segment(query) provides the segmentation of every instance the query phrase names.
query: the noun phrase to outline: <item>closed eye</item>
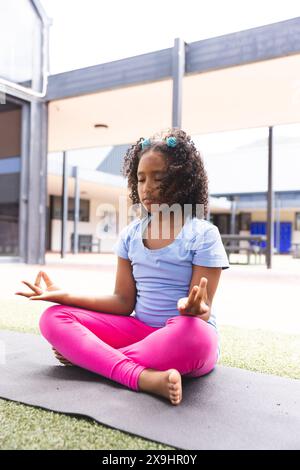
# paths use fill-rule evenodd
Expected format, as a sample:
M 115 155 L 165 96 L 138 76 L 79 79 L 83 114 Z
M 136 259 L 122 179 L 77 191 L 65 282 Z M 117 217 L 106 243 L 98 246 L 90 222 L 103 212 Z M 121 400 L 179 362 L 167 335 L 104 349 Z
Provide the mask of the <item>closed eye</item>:
M 153 181 L 158 182 L 162 181 L 162 179 L 161 179 L 157 179 Z M 138 182 L 144 182 L 144 180 L 138 180 Z

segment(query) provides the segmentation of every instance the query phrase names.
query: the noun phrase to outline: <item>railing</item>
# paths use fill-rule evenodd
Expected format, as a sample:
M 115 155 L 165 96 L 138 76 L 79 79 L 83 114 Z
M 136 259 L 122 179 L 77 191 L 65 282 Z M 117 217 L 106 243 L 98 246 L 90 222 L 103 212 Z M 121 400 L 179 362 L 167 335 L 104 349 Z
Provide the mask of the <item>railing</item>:
M 250 258 L 251 254 L 255 254 L 255 264 L 257 263 L 257 259 L 259 256 L 259 263 L 261 263 L 261 255 L 265 253 L 266 248 L 264 243 L 267 239 L 266 235 L 242 235 L 220 234 L 229 260 L 230 262 L 230 253 L 237 253 L 246 252 L 247 258 L 247 263 L 235 263 L 238 264 L 250 264 Z M 246 241 L 249 243 L 245 246 L 241 246 L 239 241 Z
M 99 240 L 95 242 L 87 242 L 83 241 L 79 242 L 79 252 L 93 252 L 93 248 L 94 246 L 97 247 L 98 253 L 101 253 L 101 240 Z

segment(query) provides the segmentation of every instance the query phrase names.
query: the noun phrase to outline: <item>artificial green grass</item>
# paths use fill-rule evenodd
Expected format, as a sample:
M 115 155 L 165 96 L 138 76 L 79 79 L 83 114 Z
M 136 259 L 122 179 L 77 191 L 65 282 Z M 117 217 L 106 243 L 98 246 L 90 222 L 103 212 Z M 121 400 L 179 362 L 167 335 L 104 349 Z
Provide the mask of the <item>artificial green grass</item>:
M 137 450 L 165 450 L 174 448 L 168 446 L 128 434 L 105 426 L 89 418 L 71 416 L 50 411 L 1 399 L 0 402 L 1 449 L 10 450 L 18 450 L 22 449 L 31 450 L 103 450 L 122 450 L 126 449 Z
M 0 399 L 0 449 L 94 449 L 119 450 L 128 449 L 165 450 L 174 448 L 125 433 L 100 424 L 90 418 L 76 417 L 44 410 L 34 407 Z M 272 332 L 260 330 L 249 330 L 228 326 L 219 326 L 221 345 L 221 357 L 218 364 L 228 366 L 242 368 L 258 372 L 296 379 L 300 379 L 300 336 Z M 38 321 L 42 311 L 52 304 L 38 301 L 28 301 L 24 298 L 15 300 L 1 300 L 0 329 L 6 329 L 39 334 Z

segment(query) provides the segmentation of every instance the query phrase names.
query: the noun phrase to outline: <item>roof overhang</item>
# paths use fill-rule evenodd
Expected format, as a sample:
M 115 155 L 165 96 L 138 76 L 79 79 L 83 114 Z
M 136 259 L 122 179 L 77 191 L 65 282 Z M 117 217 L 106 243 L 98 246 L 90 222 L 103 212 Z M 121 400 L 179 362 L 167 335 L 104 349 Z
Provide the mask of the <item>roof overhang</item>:
M 258 62 L 300 53 L 300 17 L 242 31 L 185 44 L 185 74 L 201 73 Z M 49 76 L 48 90 L 46 98 L 48 101 L 98 92 L 115 88 L 129 86 L 172 78 L 172 61 L 173 47 L 162 50 L 75 70 Z
M 300 54 L 203 73 L 195 73 L 183 78 L 182 118 L 182 128 L 193 135 L 239 129 L 294 123 L 300 121 Z M 172 121 L 172 79 L 166 79 L 159 81 L 136 85 L 53 101 L 49 105 L 49 151 L 53 151 L 130 143 L 170 126 Z M 109 128 L 94 128 L 97 123 L 107 124 Z
M 192 135 L 238 129 L 300 122 L 300 17 L 273 24 L 186 44 L 185 74 L 183 80 L 182 107 L 182 128 Z M 142 137 L 172 125 L 172 58 L 173 48 L 154 52 L 56 75 L 50 77 L 47 98 L 49 102 L 49 151 L 131 143 Z M 105 124 L 109 128 L 95 128 L 94 124 Z

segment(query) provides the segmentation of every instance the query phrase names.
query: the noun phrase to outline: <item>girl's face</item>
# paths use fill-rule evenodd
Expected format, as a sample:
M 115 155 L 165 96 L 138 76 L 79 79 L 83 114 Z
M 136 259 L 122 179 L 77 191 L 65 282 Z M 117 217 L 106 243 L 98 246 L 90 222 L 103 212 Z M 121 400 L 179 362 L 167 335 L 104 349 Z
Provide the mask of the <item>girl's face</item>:
M 163 155 L 160 153 L 149 150 L 142 156 L 137 169 L 138 189 L 138 193 L 140 201 L 148 212 L 154 212 L 151 208 L 151 204 L 161 204 L 164 202 L 160 199 L 159 194 L 160 182 L 166 173 L 166 164 Z

